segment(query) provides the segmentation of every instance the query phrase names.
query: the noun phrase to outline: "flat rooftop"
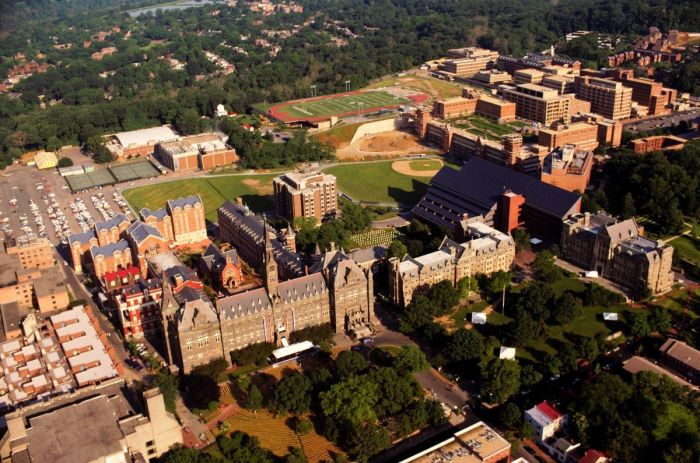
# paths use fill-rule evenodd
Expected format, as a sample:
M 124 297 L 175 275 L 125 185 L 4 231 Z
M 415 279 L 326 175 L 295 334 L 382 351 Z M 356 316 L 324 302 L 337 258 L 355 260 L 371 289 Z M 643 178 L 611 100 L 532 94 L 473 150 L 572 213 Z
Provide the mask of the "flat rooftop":
M 426 450 L 404 460 L 400 463 L 435 463 L 439 462 L 460 463 L 481 463 L 490 459 L 500 453 L 509 451 L 511 444 L 483 422 L 479 422 L 463 430 L 459 431 L 451 438 Z
M 53 410 L 47 413 L 30 418 L 27 433 L 28 447 L 32 463 L 70 463 L 98 461 L 105 457 L 124 453 L 126 449 L 119 442 L 124 437 L 118 425 L 118 419 L 108 397 L 101 395 L 69 406 Z

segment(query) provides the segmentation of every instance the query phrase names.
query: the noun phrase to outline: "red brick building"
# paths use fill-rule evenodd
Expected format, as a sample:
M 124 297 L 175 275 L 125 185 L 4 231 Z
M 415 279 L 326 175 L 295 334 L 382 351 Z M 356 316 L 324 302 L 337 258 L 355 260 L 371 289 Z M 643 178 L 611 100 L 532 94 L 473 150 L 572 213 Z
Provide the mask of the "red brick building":
M 112 294 L 112 300 L 118 314 L 123 334 L 127 340 L 131 337 L 138 339 L 143 337 L 150 338 L 158 336 L 162 331 L 160 303 L 162 295 L 162 287 L 161 280 L 156 278 L 141 280 L 131 285 L 123 287 Z
M 90 249 L 90 254 L 94 273 L 96 278 L 100 278 L 108 272 L 114 272 L 118 270 L 126 268 L 133 264 L 131 251 L 129 244 L 126 240 L 121 239 L 117 242 L 102 246 L 97 246 Z
M 165 252 L 169 250 L 169 242 L 165 240 L 157 229 L 140 221 L 134 221 L 127 229 L 125 233 L 126 238 L 129 242 L 133 255 L 134 261 L 140 269 L 142 277 L 146 277 L 148 269 L 146 259 L 151 256 Z
M 209 275 L 212 286 L 215 290 L 231 292 L 243 282 L 243 273 L 241 267 L 241 262 L 235 248 L 223 251 L 213 243 L 210 244 L 202 255 L 200 261 L 200 271 L 204 274 Z
M 202 201 L 198 194 L 190 196 L 167 201 L 166 208 L 172 220 L 174 240 L 176 244 L 183 245 L 201 242 L 207 239 L 206 224 L 204 206 Z

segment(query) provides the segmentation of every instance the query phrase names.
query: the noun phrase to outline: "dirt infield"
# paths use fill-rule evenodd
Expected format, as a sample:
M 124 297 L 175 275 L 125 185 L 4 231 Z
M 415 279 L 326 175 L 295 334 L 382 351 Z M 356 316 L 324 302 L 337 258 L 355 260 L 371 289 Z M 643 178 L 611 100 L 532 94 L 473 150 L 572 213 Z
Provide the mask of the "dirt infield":
M 416 162 L 416 160 L 401 160 L 399 161 L 394 161 L 391 166 L 393 170 L 399 173 L 410 176 L 419 177 L 433 177 L 439 170 L 439 168 L 434 170 L 417 170 L 412 168 L 411 165 L 412 162 Z M 443 163 L 441 160 L 435 159 L 430 158 L 425 161 L 438 162 L 442 168 Z

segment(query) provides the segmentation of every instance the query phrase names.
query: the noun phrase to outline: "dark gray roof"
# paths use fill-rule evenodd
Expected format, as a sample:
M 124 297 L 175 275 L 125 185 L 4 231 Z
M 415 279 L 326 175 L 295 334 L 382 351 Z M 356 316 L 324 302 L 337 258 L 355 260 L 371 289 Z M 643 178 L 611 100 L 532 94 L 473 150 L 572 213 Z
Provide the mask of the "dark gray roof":
M 312 274 L 289 280 L 279 283 L 278 287 L 277 294 L 283 301 L 290 302 L 301 299 L 305 299 L 313 296 L 319 293 L 323 293 L 327 292 L 327 287 L 322 273 L 312 273 Z
M 87 232 L 73 234 L 68 237 L 68 241 L 71 246 L 75 243 L 84 244 L 88 243 L 92 238 L 96 238 L 95 234 L 92 230 Z
M 213 243 L 211 243 L 204 252 L 201 257 L 202 261 L 209 272 L 214 268 L 225 264 L 227 258 L 237 265 L 239 261 L 238 253 L 234 247 L 224 252 L 221 251 L 220 248 Z
M 164 219 L 168 214 L 165 208 L 161 208 L 154 210 L 147 208 L 142 208 L 140 212 L 143 220 L 147 218 L 152 216 L 159 220 Z
M 98 232 L 102 230 L 109 230 L 112 228 L 117 227 L 124 222 L 128 222 L 127 218 L 123 213 L 118 213 L 111 219 L 106 221 L 100 222 L 95 223 L 95 230 Z
M 171 211 L 172 210 L 179 207 L 183 208 L 188 205 L 194 207 L 196 203 L 202 204 L 202 201 L 198 194 L 196 195 L 192 195 L 187 197 L 179 198 L 172 200 L 168 200 L 167 204 Z
M 126 231 L 129 236 L 131 236 L 134 241 L 139 244 L 151 236 L 161 239 L 163 238 L 159 231 L 155 228 L 140 221 L 135 221 L 128 227 Z
M 237 318 L 248 314 L 271 308 L 271 302 L 265 288 L 258 288 L 256 289 L 221 298 L 216 301 L 218 312 L 222 318 L 231 319 Z
M 262 219 L 248 212 L 246 208 L 227 201 L 218 210 L 219 214 L 225 217 L 242 229 L 258 243 L 261 248 L 260 253 L 264 252 L 264 225 Z M 304 274 L 304 269 L 300 257 L 286 248 L 277 240 L 272 240 L 273 252 L 276 261 L 280 266 L 284 266 L 290 274 L 299 276 Z
M 127 252 L 129 249 L 129 243 L 125 240 L 121 239 L 116 243 L 111 243 L 104 246 L 96 246 L 91 248 L 90 252 L 93 258 L 102 255 L 107 257 L 112 256 L 115 251 Z
M 495 164 L 477 157 L 473 157 L 458 171 L 445 166 L 432 178 L 430 189 L 414 209 L 415 213 L 423 216 L 432 212 L 442 213 L 458 223 L 462 212 L 466 212 L 471 216 L 484 215 L 497 206 L 502 194 L 509 190 L 525 197 L 526 206 L 557 217 L 563 218 L 571 213 L 580 199 L 579 195 L 545 183 L 531 176 Z

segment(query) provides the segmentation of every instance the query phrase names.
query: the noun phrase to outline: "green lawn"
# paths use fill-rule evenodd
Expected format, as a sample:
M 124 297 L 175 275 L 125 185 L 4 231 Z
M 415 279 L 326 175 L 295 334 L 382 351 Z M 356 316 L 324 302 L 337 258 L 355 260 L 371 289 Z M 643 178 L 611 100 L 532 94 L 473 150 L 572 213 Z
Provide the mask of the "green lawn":
M 234 201 L 237 196 L 243 197 L 244 202 L 255 211 L 262 211 L 271 209 L 272 203 L 268 196 L 271 192 L 271 182 L 275 175 L 271 174 L 268 175 L 234 175 L 221 177 L 188 179 L 179 180 L 140 187 L 123 191 L 124 197 L 137 212 L 144 207 L 155 209 L 165 206 L 167 200 L 195 194 L 199 194 L 204 202 L 207 220 L 215 221 L 217 217 L 216 210 L 227 200 Z
M 410 161 L 409 165 L 413 170 L 420 171 L 429 171 L 438 170 L 442 167 L 442 163 L 440 161 L 433 159 L 427 159 L 423 160 L 418 160 Z
M 700 240 L 697 239 L 691 236 L 681 236 L 668 242 L 680 256 L 683 259 L 697 266 L 700 266 Z
M 462 95 L 462 88 L 461 84 L 448 82 L 434 78 L 412 75 L 408 75 L 403 77 L 386 77 L 373 82 L 364 89 L 376 89 L 385 87 L 398 86 L 405 88 L 421 91 L 430 95 L 434 98 L 448 98 Z
M 455 329 L 463 328 L 466 324 L 466 323 L 471 321 L 471 312 L 480 312 L 484 310 L 488 305 L 487 301 L 482 300 L 469 305 L 470 306 L 464 305 L 459 307 L 459 309 L 452 313 L 451 317 L 454 322 Z M 493 315 L 487 315 L 487 323 L 492 323 L 491 316 Z M 468 317 L 469 320 L 465 319 Z
M 337 178 L 338 188 L 354 200 L 369 203 L 378 203 L 399 204 L 410 206 L 414 205 L 427 190 L 429 177 L 413 177 L 401 174 L 393 170 L 391 166 L 393 161 L 382 161 L 378 162 L 343 164 L 324 169 L 326 173 L 335 175 Z
M 344 114 L 362 110 L 366 113 L 373 108 L 389 107 L 398 104 L 404 104 L 409 103 L 413 100 L 401 97 L 397 98 L 385 91 L 373 91 L 347 95 L 343 95 L 320 99 L 296 101 L 276 105 L 275 109 L 276 115 L 282 118 L 298 118 L 331 116 Z
M 455 119 L 455 126 L 461 128 L 465 129 L 470 132 L 483 137 L 494 140 L 500 140 L 504 135 L 515 132 L 519 128 L 523 126 L 523 122 L 515 121 L 510 123 L 500 124 L 483 116 L 472 116 L 468 117 Z

